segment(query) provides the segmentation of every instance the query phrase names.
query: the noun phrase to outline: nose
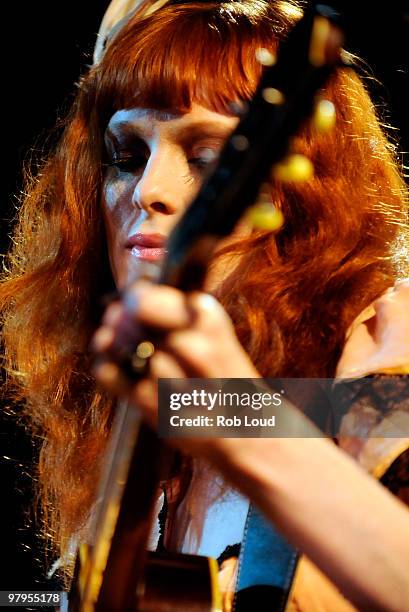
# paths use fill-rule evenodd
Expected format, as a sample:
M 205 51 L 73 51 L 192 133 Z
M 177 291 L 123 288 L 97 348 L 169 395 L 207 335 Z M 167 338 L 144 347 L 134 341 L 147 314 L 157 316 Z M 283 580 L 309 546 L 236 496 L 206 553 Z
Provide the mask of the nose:
M 193 195 L 192 190 L 184 178 L 188 169 L 182 156 L 169 150 L 159 150 L 151 152 L 142 174 L 137 181 L 133 193 L 133 203 L 138 207 L 144 210 L 150 215 L 158 214 L 165 215 L 174 215 L 183 211 L 189 203 Z

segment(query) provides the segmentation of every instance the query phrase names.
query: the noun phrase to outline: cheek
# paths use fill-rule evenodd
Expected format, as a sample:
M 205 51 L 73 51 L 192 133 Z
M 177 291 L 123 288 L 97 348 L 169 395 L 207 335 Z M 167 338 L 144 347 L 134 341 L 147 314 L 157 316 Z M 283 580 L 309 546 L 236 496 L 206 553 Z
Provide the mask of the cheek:
M 134 210 L 132 203 L 132 188 L 131 181 L 121 180 L 106 180 L 104 186 L 102 200 L 102 209 L 105 222 L 107 229 L 112 227 L 112 230 L 120 231 L 123 227 L 127 220 L 129 220 Z
M 135 214 L 135 207 L 132 206 L 132 190 L 127 181 L 115 181 L 111 180 L 104 183 L 101 201 L 101 207 L 103 215 L 109 257 L 112 274 L 115 282 L 117 286 L 122 283 L 121 279 L 124 274 L 125 262 L 124 260 L 125 252 L 123 244 L 127 234 L 127 228 L 132 220 L 132 214 Z
M 116 249 L 116 240 L 118 237 L 120 225 L 120 206 L 118 206 L 118 189 L 111 183 L 104 185 L 101 201 L 101 205 L 105 228 L 109 256 L 111 264 L 111 268 L 113 272 L 115 268 L 114 261 Z

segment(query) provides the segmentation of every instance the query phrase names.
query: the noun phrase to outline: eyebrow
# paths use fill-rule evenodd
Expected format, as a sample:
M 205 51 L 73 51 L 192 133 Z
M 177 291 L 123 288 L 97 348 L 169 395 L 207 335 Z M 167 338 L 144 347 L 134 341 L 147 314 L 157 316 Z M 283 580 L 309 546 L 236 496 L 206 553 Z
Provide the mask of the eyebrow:
M 183 142 L 193 139 L 203 137 L 225 139 L 232 131 L 233 127 L 225 125 L 224 123 L 215 121 L 199 121 L 186 125 L 178 126 L 174 128 L 176 135 L 176 140 Z M 115 140 L 117 135 L 133 138 L 147 138 L 146 132 L 142 127 L 138 125 L 138 121 L 126 120 L 116 122 L 112 125 L 107 126 L 106 135 Z M 173 118 L 174 114 L 169 116 Z
M 190 125 L 182 126 L 177 128 L 177 140 L 181 142 L 188 142 L 189 140 L 193 140 L 201 138 L 211 138 L 223 140 L 232 132 L 233 127 L 217 122 L 197 122 Z

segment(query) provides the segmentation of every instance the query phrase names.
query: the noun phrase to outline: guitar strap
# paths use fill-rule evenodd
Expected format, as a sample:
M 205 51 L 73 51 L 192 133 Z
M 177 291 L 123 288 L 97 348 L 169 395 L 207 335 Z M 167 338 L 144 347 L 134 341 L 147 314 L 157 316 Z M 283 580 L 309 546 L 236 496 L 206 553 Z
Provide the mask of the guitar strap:
M 234 612 L 251 612 L 255 611 L 278 612 L 285 610 L 299 556 L 298 552 L 252 504 L 250 504 L 238 561 L 238 572 L 236 593 L 233 608 Z

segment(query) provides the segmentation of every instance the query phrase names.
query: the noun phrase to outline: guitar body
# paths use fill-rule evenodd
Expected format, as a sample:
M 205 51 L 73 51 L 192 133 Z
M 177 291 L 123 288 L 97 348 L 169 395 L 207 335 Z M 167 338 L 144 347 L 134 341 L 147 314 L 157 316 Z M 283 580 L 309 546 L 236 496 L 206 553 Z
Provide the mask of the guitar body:
M 125 403 L 118 405 L 104 477 L 101 483 L 99 496 L 102 500 L 95 529 L 94 546 L 80 545 L 72 588 L 69 598 L 69 610 L 79 612 L 221 612 L 221 598 L 218 586 L 218 566 L 216 560 L 201 556 L 178 553 L 147 552 L 147 543 L 152 522 L 152 511 L 160 480 L 169 475 L 168 470 L 174 459 L 174 453 L 162 444 L 152 430 L 141 422 L 139 414 L 135 408 Z
M 115 594 L 115 588 L 109 591 L 102 589 L 95 602 L 85 603 L 82 587 L 86 587 L 79 578 L 79 573 L 87 563 L 86 559 L 90 557 L 92 550 L 83 548 L 81 553 L 82 559 L 82 569 L 78 564 L 73 588 L 69 598 L 69 609 L 84 612 L 110 612 L 113 608 L 131 612 L 222 612 L 221 596 L 218 584 L 218 565 L 216 560 L 202 556 L 177 553 L 165 553 L 149 552 L 145 560 L 143 581 L 134 580 L 134 588 L 130 588 L 127 592 L 127 601 L 120 604 L 120 591 L 118 591 L 118 602 L 112 602 L 112 593 Z M 138 576 L 138 565 L 134 570 Z
M 145 579 L 143 591 L 137 599 L 137 612 L 221 612 L 221 598 L 218 585 L 218 563 L 213 559 L 201 556 L 176 553 L 149 553 L 145 571 Z

